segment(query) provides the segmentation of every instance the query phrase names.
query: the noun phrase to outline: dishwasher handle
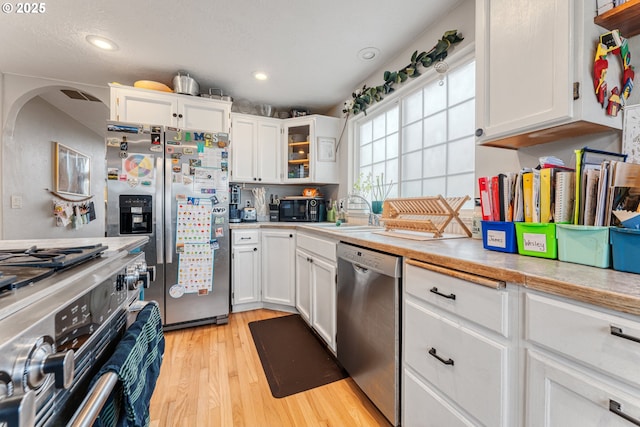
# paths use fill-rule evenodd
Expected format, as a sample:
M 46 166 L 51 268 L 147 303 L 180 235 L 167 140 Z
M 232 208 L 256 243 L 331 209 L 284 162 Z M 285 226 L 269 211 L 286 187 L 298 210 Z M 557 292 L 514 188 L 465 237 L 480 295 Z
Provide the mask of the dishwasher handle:
M 358 264 L 357 264 L 352 264 L 353 268 L 357 273 L 365 274 L 370 270 Z

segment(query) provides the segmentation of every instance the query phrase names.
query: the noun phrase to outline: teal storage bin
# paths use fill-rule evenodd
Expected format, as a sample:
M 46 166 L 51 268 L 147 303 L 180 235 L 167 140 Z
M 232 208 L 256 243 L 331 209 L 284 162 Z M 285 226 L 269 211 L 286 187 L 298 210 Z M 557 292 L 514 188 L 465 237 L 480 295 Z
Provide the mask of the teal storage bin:
M 556 223 L 539 223 L 515 222 L 518 249 L 518 253 L 523 255 L 553 259 L 557 258 Z
M 482 231 L 483 245 L 484 249 L 510 253 L 517 253 L 517 246 L 514 222 L 490 221 L 481 221 L 482 225 Z
M 593 266 L 607 269 L 610 265 L 609 227 L 565 224 L 556 224 L 556 231 L 558 250 L 558 260 L 563 261 Z
M 610 227 L 610 239 L 613 258 L 613 268 L 616 270 L 640 274 L 640 262 L 638 262 L 640 251 L 640 230 L 634 229 Z

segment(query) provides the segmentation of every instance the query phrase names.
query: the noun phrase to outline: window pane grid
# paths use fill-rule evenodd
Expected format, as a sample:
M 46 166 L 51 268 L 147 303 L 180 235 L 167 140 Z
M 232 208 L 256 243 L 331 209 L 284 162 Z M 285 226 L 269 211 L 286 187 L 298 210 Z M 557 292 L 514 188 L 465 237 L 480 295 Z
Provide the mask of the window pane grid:
M 393 180 L 391 197 L 409 197 L 442 194 L 448 197 L 452 196 L 473 195 L 474 185 L 475 141 L 474 137 L 475 85 L 475 62 L 471 61 L 448 72 L 442 80 L 429 81 L 420 89 L 403 97 L 397 105 L 366 119 L 359 127 L 360 156 L 365 155 L 367 159 L 359 159 L 359 173 L 372 174 L 373 179 L 383 173 L 386 182 Z

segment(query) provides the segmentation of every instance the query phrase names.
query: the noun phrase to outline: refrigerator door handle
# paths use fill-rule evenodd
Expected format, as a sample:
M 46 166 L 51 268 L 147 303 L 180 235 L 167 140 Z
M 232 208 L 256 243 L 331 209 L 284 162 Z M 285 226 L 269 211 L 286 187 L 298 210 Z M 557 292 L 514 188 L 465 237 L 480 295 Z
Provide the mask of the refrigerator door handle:
M 172 170 L 171 163 L 171 159 L 167 158 L 165 161 L 165 171 L 164 194 L 164 209 L 165 239 L 166 263 L 171 265 L 172 261 L 174 249 L 172 227 L 173 219 L 171 215 L 173 200 L 171 199 L 172 187 L 172 173 L 169 172 Z
M 155 215 L 154 219 L 155 223 L 156 250 L 157 258 L 157 264 L 164 264 L 164 250 L 163 246 L 164 236 L 163 205 L 163 182 L 158 182 L 156 186 L 154 207 Z M 156 170 L 159 176 L 163 176 L 163 156 L 156 157 Z

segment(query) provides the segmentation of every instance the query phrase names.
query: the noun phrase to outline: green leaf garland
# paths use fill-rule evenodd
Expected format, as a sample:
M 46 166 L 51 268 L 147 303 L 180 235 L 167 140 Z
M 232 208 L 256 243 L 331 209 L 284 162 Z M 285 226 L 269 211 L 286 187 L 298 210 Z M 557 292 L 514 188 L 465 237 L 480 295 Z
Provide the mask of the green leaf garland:
M 443 36 L 429 52 L 422 52 L 418 54 L 417 50 L 412 54 L 409 64 L 400 70 L 393 72 L 385 71 L 383 76 L 384 84 L 374 87 L 367 87 L 366 84 L 358 91 L 352 93 L 352 100 L 345 102 L 345 106 L 342 112 L 348 117 L 351 115 L 356 115 L 363 111 L 366 116 L 366 109 L 371 105 L 382 100 L 383 96 L 393 92 L 395 85 L 405 82 L 408 78 L 415 78 L 421 75 L 418 67 L 428 68 L 437 62 L 443 60 L 447 57 L 449 49 L 454 45 L 465 39 L 456 30 L 446 31 Z

